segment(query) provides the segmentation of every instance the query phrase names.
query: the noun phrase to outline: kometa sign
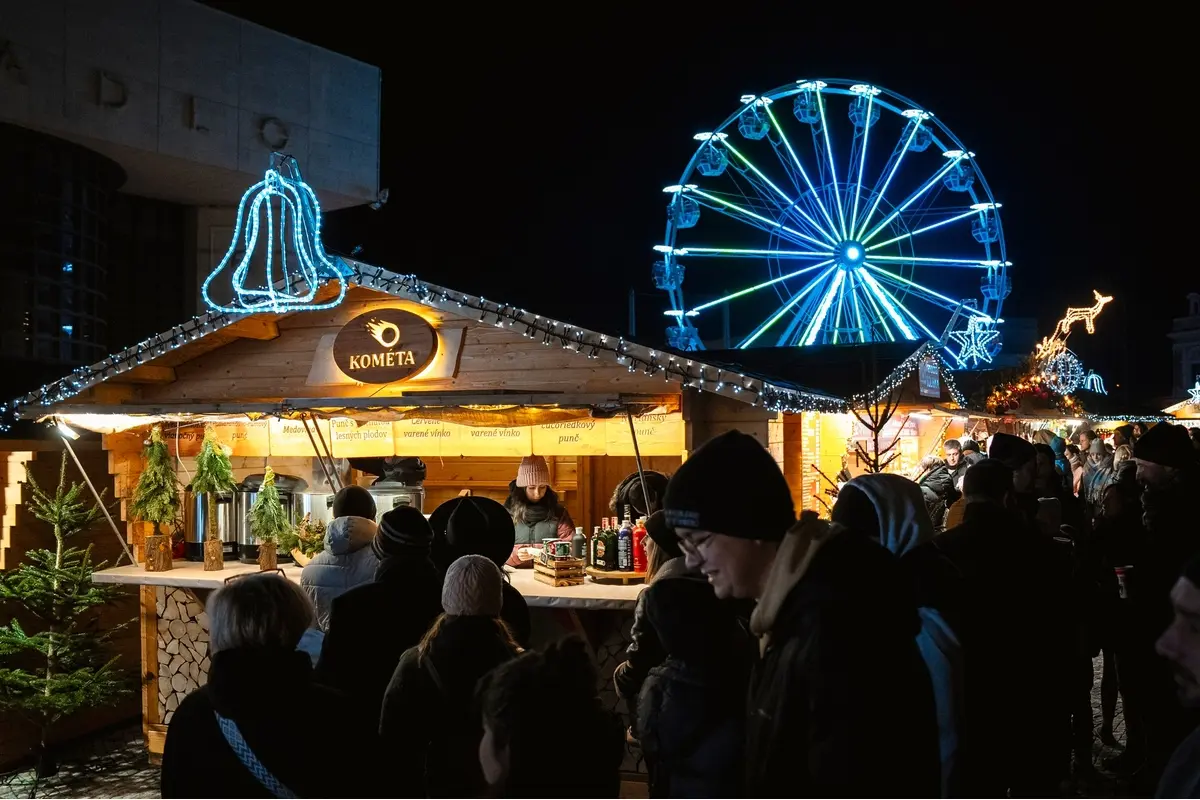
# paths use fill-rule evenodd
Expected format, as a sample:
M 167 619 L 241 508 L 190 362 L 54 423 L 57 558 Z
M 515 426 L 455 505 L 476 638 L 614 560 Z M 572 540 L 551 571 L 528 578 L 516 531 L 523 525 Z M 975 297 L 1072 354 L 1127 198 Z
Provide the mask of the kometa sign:
M 337 335 L 333 347 L 334 361 L 342 372 L 355 381 L 373 384 L 384 384 L 406 379 L 422 370 L 433 358 L 437 351 L 437 334 L 430 324 L 412 312 L 394 308 L 379 308 L 357 316 L 344 326 Z

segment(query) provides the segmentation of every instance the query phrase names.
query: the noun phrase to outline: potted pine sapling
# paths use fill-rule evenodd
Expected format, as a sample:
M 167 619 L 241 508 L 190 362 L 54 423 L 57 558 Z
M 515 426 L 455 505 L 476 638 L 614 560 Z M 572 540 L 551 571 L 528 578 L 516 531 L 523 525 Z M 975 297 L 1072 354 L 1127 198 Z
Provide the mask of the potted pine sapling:
M 275 473 L 269 465 L 265 470 L 261 486 L 249 513 L 250 531 L 257 541 L 259 546 L 258 562 L 261 571 L 275 570 L 277 566 L 277 548 L 281 537 L 287 537 L 291 531 L 292 527 L 281 502 L 275 482 Z
M 196 459 L 196 471 L 191 486 L 194 493 L 206 494 L 207 522 L 207 531 L 204 548 L 204 571 L 214 571 L 223 569 L 224 553 L 218 527 L 216 510 L 218 494 L 232 491 L 235 484 L 231 462 L 223 447 L 217 439 L 213 425 L 206 425 L 201 447 Z
M 144 450 L 145 466 L 139 478 L 130 511 L 134 517 L 152 525 L 153 534 L 145 537 L 145 570 L 149 572 L 166 571 L 172 569 L 172 537 L 163 531 L 162 525 L 176 526 L 179 514 L 179 503 L 178 482 L 167 446 L 162 437 L 161 425 L 154 425 L 151 430 L 149 439 Z
M 92 583 L 92 574 L 106 565 L 92 562 L 92 546 L 73 547 L 70 540 L 102 519 L 102 509 L 85 498 L 83 483 L 67 483 L 65 474 L 67 457 L 64 453 L 56 490 L 52 493 L 43 490 L 26 468 L 30 497 L 27 506 L 35 518 L 52 528 L 54 549 L 29 549 L 20 564 L 0 573 L 0 602 L 37 626 L 36 631 L 27 629 L 15 617 L 0 626 L 0 712 L 15 712 L 38 727 L 40 734 L 36 777 L 46 777 L 57 772 L 56 760 L 50 748 L 54 729 L 63 720 L 88 709 L 110 705 L 133 689 L 128 675 L 119 669 L 108 645 L 114 636 L 130 623 L 101 624 L 98 612 L 122 599 L 122 586 Z

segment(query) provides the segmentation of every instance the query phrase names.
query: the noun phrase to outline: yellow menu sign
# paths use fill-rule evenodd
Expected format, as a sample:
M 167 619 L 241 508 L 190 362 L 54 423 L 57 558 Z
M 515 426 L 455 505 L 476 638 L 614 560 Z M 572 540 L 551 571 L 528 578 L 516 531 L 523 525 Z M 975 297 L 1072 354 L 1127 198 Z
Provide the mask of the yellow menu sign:
M 404 419 L 392 422 L 395 454 L 399 456 L 457 456 L 461 454 L 461 439 L 463 426 L 441 420 L 419 419 Z
M 606 419 L 583 419 L 532 426 L 532 451 L 539 455 L 602 455 L 606 454 L 607 440 Z
M 684 447 L 684 431 L 682 415 L 678 413 L 633 417 L 638 439 L 638 446 L 642 455 L 681 455 Z M 606 450 L 608 455 L 617 456 L 631 456 L 635 454 L 628 418 L 621 416 L 606 420 Z
M 530 427 L 485 427 L 463 426 L 461 433 L 460 448 L 462 456 L 493 456 L 514 457 L 532 455 L 532 436 Z
M 317 454 L 302 421 L 273 418 L 268 421 L 270 442 L 270 455 L 282 457 L 315 457 Z M 328 420 L 309 420 L 308 428 L 317 444 L 317 448 L 322 448 L 314 426 L 319 426 L 327 446 L 330 441 L 330 425 Z
M 342 418 L 331 420 L 331 453 L 334 458 L 350 458 L 390 456 L 394 455 L 393 423 L 385 421 L 369 421 L 360 423 L 352 419 Z
M 231 449 L 230 455 L 236 457 L 266 457 L 270 451 L 270 442 L 269 427 L 267 421 L 214 423 L 214 430 L 217 440 Z

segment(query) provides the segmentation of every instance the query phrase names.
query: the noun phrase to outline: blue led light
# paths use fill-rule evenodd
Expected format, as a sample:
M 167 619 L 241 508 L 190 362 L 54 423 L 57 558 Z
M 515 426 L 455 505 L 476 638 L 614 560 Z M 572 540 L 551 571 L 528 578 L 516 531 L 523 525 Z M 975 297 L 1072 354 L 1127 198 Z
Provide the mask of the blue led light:
M 991 349 L 1000 333 L 992 327 L 990 320 L 984 317 L 974 316 L 968 322 L 966 330 L 952 332 L 949 338 L 960 346 L 960 350 L 956 356 L 959 366 L 963 368 L 976 368 L 982 363 L 991 363 L 992 359 Z
M 73 325 L 62 325 L 61 328 L 62 332 L 68 336 L 73 335 Z
M 202 284 L 202 294 L 207 305 L 215 310 L 230 313 L 283 313 L 301 310 L 318 310 L 336 307 L 345 297 L 349 270 L 331 259 L 324 250 L 321 237 L 321 210 L 315 193 L 302 179 L 295 158 L 275 153 L 262 181 L 250 187 L 240 202 L 230 247 L 224 257 Z M 247 280 L 254 252 L 264 220 L 266 229 L 265 280 L 260 287 L 247 286 Z M 210 296 L 210 285 L 236 258 L 242 249 L 230 276 L 234 298 L 230 305 L 220 304 Z M 330 280 L 337 282 L 338 294 L 329 301 L 314 303 L 318 287 Z M 287 253 L 290 243 L 297 263 L 288 264 Z M 273 261 L 278 244 L 278 265 Z
M 62 273 L 73 273 L 73 262 L 64 262 L 62 266 Z

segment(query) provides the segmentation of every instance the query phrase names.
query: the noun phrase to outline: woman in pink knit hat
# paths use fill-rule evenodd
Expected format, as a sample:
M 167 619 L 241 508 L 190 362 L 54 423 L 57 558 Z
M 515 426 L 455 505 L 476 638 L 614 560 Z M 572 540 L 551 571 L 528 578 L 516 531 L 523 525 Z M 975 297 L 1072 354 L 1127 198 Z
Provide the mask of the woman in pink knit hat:
M 523 457 L 519 467 L 517 477 L 509 486 L 509 496 L 504 505 L 513 518 L 516 535 L 513 550 L 507 562 L 511 567 L 532 567 L 534 554 L 530 551 L 530 547 L 540 547 L 543 540 L 553 538 L 570 540 L 574 532 L 574 523 L 550 485 L 550 477 L 548 465 L 542 456 Z

